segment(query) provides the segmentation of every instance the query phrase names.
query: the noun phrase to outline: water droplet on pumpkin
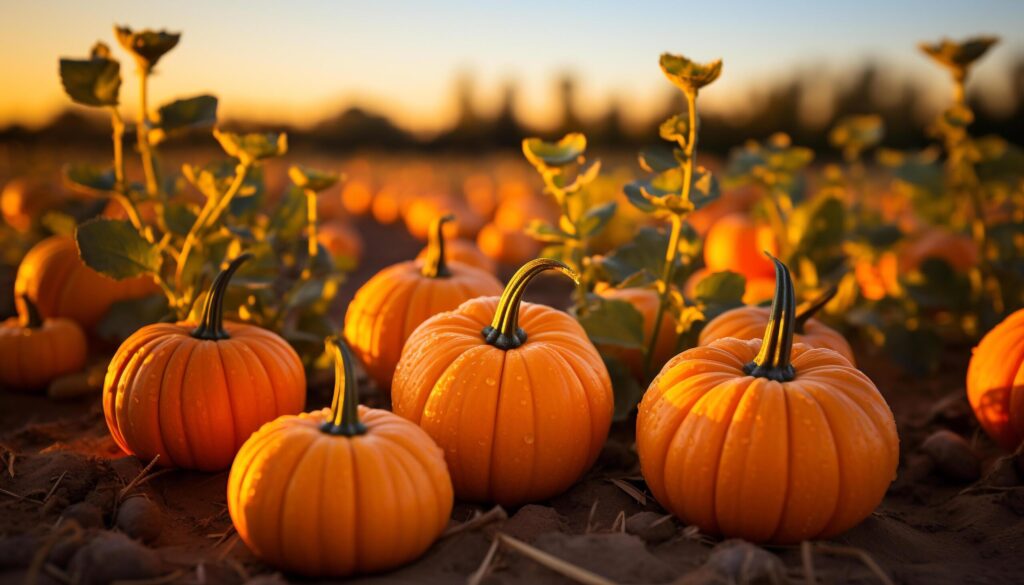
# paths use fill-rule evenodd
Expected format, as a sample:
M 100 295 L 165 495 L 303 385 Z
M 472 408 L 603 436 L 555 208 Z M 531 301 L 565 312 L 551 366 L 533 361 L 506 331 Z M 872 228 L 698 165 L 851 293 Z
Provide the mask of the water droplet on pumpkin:
M 530 444 L 532 445 L 534 443 L 535 439 L 533 435 L 527 435 L 523 437 L 523 439 L 526 444 Z

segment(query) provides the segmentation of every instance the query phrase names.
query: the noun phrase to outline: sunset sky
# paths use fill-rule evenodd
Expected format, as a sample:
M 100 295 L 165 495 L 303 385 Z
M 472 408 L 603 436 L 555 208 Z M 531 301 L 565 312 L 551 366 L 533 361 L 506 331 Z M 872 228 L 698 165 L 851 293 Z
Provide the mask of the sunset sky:
M 707 92 L 704 103 L 711 108 L 742 108 L 751 91 L 795 70 L 820 70 L 841 79 L 840 73 L 871 58 L 905 75 L 919 78 L 944 92 L 942 75 L 915 50 L 916 41 L 988 33 L 1002 35 L 1003 42 L 978 70 L 978 81 L 993 83 L 997 92 L 1010 62 L 1024 53 L 1024 2 L 1011 0 L 965 2 L 870 0 L 846 3 L 788 0 L 768 2 L 707 1 L 703 2 L 563 2 L 524 0 L 497 2 L 444 0 L 433 2 L 292 0 L 288 2 L 248 1 L 216 2 L 60 1 L 14 2 L 4 0 L 0 25 L 0 80 L 0 126 L 15 122 L 39 125 L 67 104 L 56 73 L 58 56 L 83 56 L 98 38 L 114 46 L 112 23 L 183 31 L 182 43 L 162 61 L 151 91 L 155 103 L 208 91 L 221 97 L 221 115 L 308 124 L 350 105 L 361 105 L 388 115 L 413 130 L 431 132 L 450 124 L 455 115 L 454 82 L 463 73 L 475 76 L 481 109 L 493 108 L 502 85 L 512 79 L 520 86 L 519 112 L 528 123 L 547 124 L 557 117 L 553 102 L 555 79 L 568 70 L 579 78 L 580 109 L 584 115 L 601 113 L 613 95 L 634 120 L 663 102 L 668 88 L 657 66 L 658 53 L 668 50 L 703 60 L 721 57 L 726 61 L 722 81 Z M 136 88 L 128 78 L 121 97 L 128 111 L 136 98 Z M 117 47 L 125 75 L 134 68 Z

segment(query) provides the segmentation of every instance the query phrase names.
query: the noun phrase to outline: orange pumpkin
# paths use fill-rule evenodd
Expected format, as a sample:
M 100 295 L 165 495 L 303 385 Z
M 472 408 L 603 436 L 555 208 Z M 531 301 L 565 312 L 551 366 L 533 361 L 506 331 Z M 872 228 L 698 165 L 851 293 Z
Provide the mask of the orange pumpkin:
M 595 291 L 603 298 L 624 301 L 632 305 L 643 317 L 643 333 L 645 344 L 650 340 L 659 303 L 659 296 L 656 290 L 646 288 L 602 288 Z M 676 354 L 678 337 L 672 316 L 667 310 L 662 318 L 662 322 L 656 342 L 651 372 L 658 369 Z M 643 350 L 612 347 L 600 347 L 602 354 L 616 357 L 625 364 L 636 379 L 644 379 L 644 367 Z
M 463 302 L 476 296 L 500 294 L 501 284 L 492 274 L 462 263 L 448 261 L 443 230 L 444 224 L 454 218 L 449 215 L 437 219 L 432 230 L 427 259 L 398 263 L 380 271 L 357 291 L 346 312 L 344 331 L 345 339 L 364 365 L 369 374 L 381 388 L 388 388 L 406 340 L 421 323 L 435 314 L 456 308 Z
M 1024 440 L 1024 308 L 1010 315 L 986 335 L 974 350 L 967 373 L 967 395 L 977 418 L 988 435 L 1007 450 L 1015 450 Z
M 45 211 L 53 206 L 58 197 L 53 187 L 42 180 L 23 177 L 11 179 L 5 186 L 0 194 L 0 213 L 5 221 L 18 232 L 28 232 L 34 223 Z
M 371 204 L 371 212 L 374 219 L 379 223 L 383 225 L 389 225 L 396 222 L 400 217 L 401 205 L 403 197 L 395 188 L 383 188 L 373 198 Z
M 351 269 L 358 265 L 362 257 L 363 251 L 363 244 L 360 235 L 347 221 L 339 220 L 330 220 L 317 225 L 317 241 L 327 249 L 337 262 L 347 269 Z
M 430 230 L 435 219 L 439 216 L 451 213 L 458 217 L 458 221 L 447 224 L 445 232 L 447 236 L 474 237 L 480 229 L 483 223 L 482 219 L 473 212 L 463 203 L 448 196 L 434 196 L 414 197 L 403 210 L 403 217 L 408 232 L 417 239 L 425 240 L 429 238 Z
M 483 254 L 473 241 L 458 238 L 447 240 L 445 247 L 445 252 L 449 261 L 458 262 L 478 268 L 492 274 L 497 273 L 497 266 L 494 260 Z M 417 260 L 426 260 L 430 252 L 430 247 L 426 246 L 417 256 Z
M 85 335 L 78 324 L 68 319 L 60 318 L 44 320 L 31 300 L 26 297 L 22 299 L 22 311 L 18 318 L 10 318 L 0 325 L 0 379 L 0 387 L 8 389 L 41 389 L 52 380 L 60 376 L 81 370 L 85 365 L 87 354 L 87 345 Z
M 759 277 L 751 278 L 746 278 L 744 294 L 742 300 L 745 304 L 754 305 L 770 300 L 774 294 L 775 284 L 774 278 Z M 684 285 L 684 294 L 689 298 L 695 298 L 697 286 L 703 279 L 712 274 L 713 271 L 706 268 L 700 268 L 692 273 L 688 278 Z
M 249 255 L 243 254 L 217 275 L 207 295 L 200 324 L 186 322 L 149 324 L 136 331 L 119 347 L 108 367 L 103 389 L 103 404 L 107 425 L 115 441 L 125 451 L 147 461 L 159 454 L 159 465 L 213 471 L 228 468 L 241 444 L 263 424 L 283 414 L 299 413 L 305 405 L 305 376 L 301 360 L 288 343 L 272 332 L 252 325 L 223 321 L 223 300 L 232 274 Z
M 478 233 L 476 241 L 478 247 L 486 256 L 496 261 L 507 264 L 520 264 L 534 257 L 539 253 L 541 246 L 539 242 L 521 230 L 506 230 L 492 223 L 487 223 Z
M 331 340 L 328 346 L 335 356 L 336 381 L 332 408 L 297 415 L 282 416 L 258 429 L 243 445 L 232 465 L 227 488 L 228 510 L 239 536 L 256 555 L 280 569 L 315 577 L 338 577 L 389 570 L 423 555 L 447 525 L 453 505 L 453 490 L 441 451 L 422 429 L 390 412 L 359 406 L 351 355 L 341 341 Z
M 978 252 L 973 240 L 969 236 L 954 233 L 942 228 L 931 227 L 926 229 L 908 242 L 900 251 L 898 262 L 901 274 L 915 271 L 928 258 L 942 259 L 957 271 L 964 273 L 978 264 Z
M 763 340 L 722 339 L 682 352 L 666 365 L 642 399 L 637 420 L 637 448 L 643 476 L 656 499 L 670 512 L 705 532 L 755 541 L 783 544 L 828 537 L 846 531 L 869 515 L 882 499 L 897 470 L 899 451 L 894 415 L 872 382 L 839 354 L 829 349 L 792 344 L 796 300 L 787 267 L 775 260 L 778 273 L 776 294 Z
M 373 201 L 373 193 L 369 184 L 367 181 L 357 179 L 346 182 L 342 189 L 341 198 L 344 207 L 347 212 L 354 216 L 359 216 L 367 214 L 371 209 Z
M 15 292 L 18 297 L 26 296 L 34 302 L 44 318 L 66 317 L 77 322 L 85 329 L 91 329 L 104 315 L 113 303 L 122 300 L 141 298 L 159 291 L 158 287 L 151 277 L 143 276 L 116 281 L 91 269 L 80 259 L 75 241 L 68 236 L 54 236 L 37 243 L 24 257 L 18 269 L 15 285 Z
M 794 323 L 794 341 L 813 347 L 821 347 L 830 349 L 840 354 L 855 365 L 855 358 L 851 347 L 843 335 L 813 317 L 822 308 L 833 298 L 837 291 L 837 287 L 832 287 L 827 292 L 811 302 L 797 313 Z M 708 345 L 716 340 L 729 337 L 745 340 L 761 337 L 769 320 L 771 309 L 767 307 L 756 307 L 746 306 L 727 311 L 716 317 L 704 327 L 699 337 L 699 345 Z
M 749 279 L 772 276 L 772 265 L 762 253 L 766 251 L 772 254 L 777 253 L 777 243 L 771 229 L 766 226 L 757 224 L 744 214 L 730 214 L 716 221 L 708 231 L 704 244 L 703 253 L 705 265 L 711 272 L 732 271 L 743 275 Z
M 545 500 L 566 490 L 592 466 L 607 438 L 613 409 L 612 387 L 603 361 L 577 321 L 565 313 L 545 306 L 521 302 L 526 285 L 539 273 L 553 268 L 576 277 L 563 263 L 542 258 L 523 265 L 506 287 L 500 298 L 486 297 L 469 300 L 453 311 L 439 314 L 423 323 L 407 341 L 392 387 L 393 412 L 420 425 L 443 448 L 457 496 L 462 500 L 494 502 L 505 506 Z

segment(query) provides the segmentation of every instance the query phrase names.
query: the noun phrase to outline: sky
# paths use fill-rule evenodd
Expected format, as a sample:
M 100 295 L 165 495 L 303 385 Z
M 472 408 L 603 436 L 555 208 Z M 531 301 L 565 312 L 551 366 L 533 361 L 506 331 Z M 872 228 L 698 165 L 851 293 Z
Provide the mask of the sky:
M 899 0 L 738 2 L 726 0 L 684 1 L 492 1 L 437 0 L 422 3 L 388 0 L 192 1 L 38 0 L 17 2 L 0 0 L 0 122 L 40 125 L 69 103 L 59 84 L 57 65 L 60 56 L 85 56 L 96 39 L 106 41 L 122 59 L 122 73 L 130 78 L 135 67 L 112 38 L 113 23 L 183 32 L 181 44 L 161 61 L 150 89 L 153 105 L 205 92 L 219 95 L 221 116 L 306 125 L 354 104 L 384 113 L 405 127 L 427 134 L 450 125 L 456 116 L 454 84 L 461 74 L 474 76 L 480 110 L 495 109 L 503 84 L 514 80 L 519 86 L 518 112 L 526 122 L 542 126 L 556 121 L 555 80 L 568 71 L 577 77 L 580 114 L 597 116 L 613 98 L 622 104 L 627 119 L 644 119 L 663 104 L 669 88 L 658 67 L 658 55 L 666 50 L 701 60 L 724 58 L 723 78 L 702 95 L 702 105 L 718 110 L 742 109 L 754 91 L 798 71 L 816 71 L 829 81 L 869 59 L 935 87 L 937 100 L 946 99 L 943 72 L 929 64 L 916 48 L 917 41 L 986 33 L 1000 35 L 1004 40 L 977 70 L 976 80 L 999 88 L 1011 60 L 1024 54 L 1024 2 L 1017 0 L 944 1 Z M 134 80 L 126 78 L 121 97 L 127 114 L 138 99 Z

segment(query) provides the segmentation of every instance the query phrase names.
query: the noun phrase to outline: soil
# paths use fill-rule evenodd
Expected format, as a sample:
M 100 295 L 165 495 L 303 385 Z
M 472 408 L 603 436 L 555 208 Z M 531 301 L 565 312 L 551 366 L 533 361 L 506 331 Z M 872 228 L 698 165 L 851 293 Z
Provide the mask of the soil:
M 391 573 L 354 579 L 358 583 L 462 583 L 481 567 L 497 534 L 506 535 L 615 583 L 877 583 L 972 584 L 1021 583 L 1024 570 L 1024 459 L 1001 452 L 979 431 L 965 399 L 963 385 L 968 348 L 950 350 L 938 375 L 925 379 L 909 378 L 881 357 L 860 349 L 857 358 L 893 407 L 901 439 L 901 463 L 897 477 L 881 505 L 865 522 L 835 539 L 801 546 L 760 548 L 746 543 L 707 536 L 667 515 L 649 495 L 639 475 L 631 420 L 616 424 L 596 467 L 569 492 L 543 503 L 494 513 L 494 520 L 457 528 L 489 508 L 456 503 L 450 530 L 422 559 Z M 235 536 L 225 505 L 226 473 L 208 474 L 177 470 L 143 470 L 145 463 L 121 453 L 108 434 L 98 396 L 60 402 L 33 395 L 0 393 L 0 583 L 40 583 L 132 581 L 138 583 L 283 583 L 303 580 L 281 575 L 255 558 Z M 411 257 L 418 245 L 401 228 L 359 223 L 367 242 L 389 242 L 388 246 L 367 246 L 368 257 L 338 297 L 340 311 L 357 287 L 382 266 Z M 482 583 L 565 583 L 574 582 L 504 543 L 487 567 Z M 530 291 L 531 298 L 557 305 L 566 303 L 568 291 L 551 278 Z M 312 379 L 308 406 L 318 407 L 329 403 L 330 379 Z M 363 402 L 386 407 L 383 395 L 367 392 Z

